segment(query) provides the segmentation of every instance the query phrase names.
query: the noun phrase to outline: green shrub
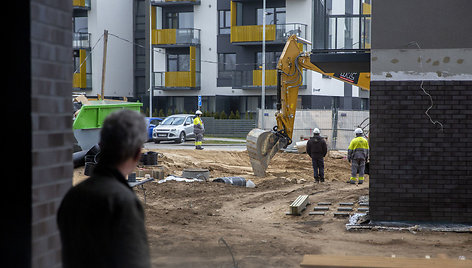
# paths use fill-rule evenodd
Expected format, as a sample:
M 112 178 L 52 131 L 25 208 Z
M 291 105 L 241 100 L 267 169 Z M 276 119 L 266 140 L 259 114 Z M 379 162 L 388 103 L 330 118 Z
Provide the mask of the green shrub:
M 223 119 L 227 119 L 228 117 L 226 113 L 224 112 L 226 111 L 222 111 L 220 114 L 220 117 L 218 118 Z

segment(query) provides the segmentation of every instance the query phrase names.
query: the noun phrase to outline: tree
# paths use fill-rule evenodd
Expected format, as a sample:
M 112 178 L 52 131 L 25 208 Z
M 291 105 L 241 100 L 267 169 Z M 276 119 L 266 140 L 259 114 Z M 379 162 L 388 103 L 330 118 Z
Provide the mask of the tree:
M 233 111 L 231 111 L 229 117 L 227 118 L 231 119 L 235 119 L 235 113 L 234 115 Z
M 237 110 L 235 115 L 235 119 L 241 119 L 241 115 L 239 111 L 240 110 Z
M 165 114 L 163 109 L 162 108 L 159 110 L 158 117 L 165 117 Z
M 226 113 L 224 112 L 226 111 L 222 111 L 220 114 L 220 119 L 227 119 L 228 117 Z

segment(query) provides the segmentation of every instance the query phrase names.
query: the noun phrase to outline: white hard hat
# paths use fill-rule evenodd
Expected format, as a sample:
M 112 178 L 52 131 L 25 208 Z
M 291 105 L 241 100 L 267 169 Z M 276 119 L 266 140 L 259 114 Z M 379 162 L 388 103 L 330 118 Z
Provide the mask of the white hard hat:
M 195 113 L 195 114 L 200 115 L 203 113 L 199 110 L 198 109 Z
M 360 128 L 356 128 L 354 132 L 356 133 L 354 134 L 363 134 L 363 130 Z
M 314 128 L 313 133 L 314 134 L 320 134 L 320 130 L 318 128 Z

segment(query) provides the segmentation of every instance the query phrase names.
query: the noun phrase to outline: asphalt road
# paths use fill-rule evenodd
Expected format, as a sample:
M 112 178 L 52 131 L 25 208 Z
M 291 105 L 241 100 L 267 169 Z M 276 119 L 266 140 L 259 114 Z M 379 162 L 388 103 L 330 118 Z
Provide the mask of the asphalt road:
M 220 141 L 230 141 L 234 142 L 235 141 L 239 142 L 242 141 L 237 139 L 223 138 L 204 138 L 206 144 L 203 145 L 204 150 L 230 151 L 242 151 L 246 150 L 246 143 L 242 142 L 239 144 L 211 144 L 211 140 Z M 180 150 L 184 149 L 189 150 L 195 150 L 194 140 L 190 140 L 185 143 L 177 144 L 171 141 L 167 142 L 163 142 L 156 144 L 153 142 L 148 142 L 144 144 L 144 149 L 157 150 L 161 149 L 165 150 L 172 149 Z

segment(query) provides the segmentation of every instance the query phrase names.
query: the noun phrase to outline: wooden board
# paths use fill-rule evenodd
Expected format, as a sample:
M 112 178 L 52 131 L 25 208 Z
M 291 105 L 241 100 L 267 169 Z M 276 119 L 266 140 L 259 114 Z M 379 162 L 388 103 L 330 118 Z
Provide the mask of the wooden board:
M 468 268 L 472 267 L 472 260 L 458 260 L 439 258 L 441 259 L 435 258 L 428 259 L 424 258 L 395 258 L 387 257 L 365 256 L 343 256 L 321 255 L 304 255 L 303 259 L 299 267 L 312 268 L 326 268 L 330 267 L 341 268 L 359 268 L 363 267 L 378 268 L 446 268 Z

